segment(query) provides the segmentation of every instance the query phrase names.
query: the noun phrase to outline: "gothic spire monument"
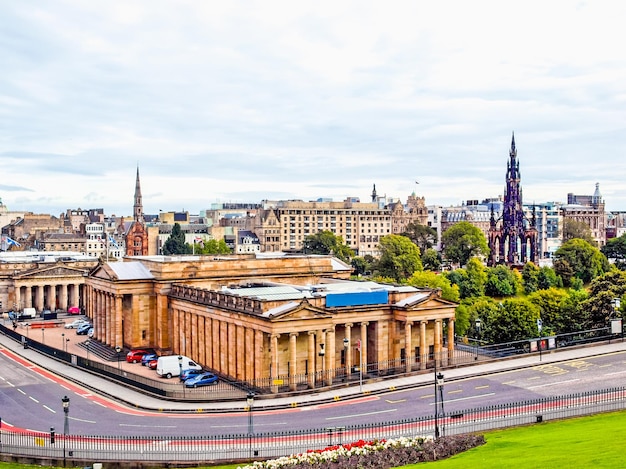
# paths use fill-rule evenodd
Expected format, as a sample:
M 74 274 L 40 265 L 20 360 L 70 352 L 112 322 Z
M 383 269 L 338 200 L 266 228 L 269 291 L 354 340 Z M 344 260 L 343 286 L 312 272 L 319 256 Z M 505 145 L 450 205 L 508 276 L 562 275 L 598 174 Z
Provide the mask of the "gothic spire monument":
M 507 166 L 506 183 L 504 191 L 504 199 L 502 216 L 497 219 L 492 206 L 488 241 L 490 252 L 487 266 L 493 266 L 499 264 L 505 264 L 511 266 L 520 266 L 529 261 L 536 262 L 536 249 L 538 233 L 536 227 L 535 213 L 530 220 L 524 215 L 523 208 L 521 182 L 521 176 L 517 159 L 517 152 L 513 133 Z
M 136 181 L 134 197 L 134 206 L 133 210 L 134 216 L 134 222 L 144 223 L 143 212 L 143 208 L 141 190 L 139 173 L 139 169 L 137 166 Z

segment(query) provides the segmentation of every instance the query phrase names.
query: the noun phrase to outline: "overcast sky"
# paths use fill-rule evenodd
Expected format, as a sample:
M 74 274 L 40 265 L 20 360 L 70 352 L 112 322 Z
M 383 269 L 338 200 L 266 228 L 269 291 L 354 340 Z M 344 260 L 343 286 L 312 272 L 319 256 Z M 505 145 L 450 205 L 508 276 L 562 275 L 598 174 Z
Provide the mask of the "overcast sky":
M 512 131 L 515 135 L 525 203 L 567 200 L 567 193 L 592 194 L 597 181 L 609 210 L 626 210 L 626 2 L 622 1 L 329 1 L 236 1 L 23 0 L 0 2 L 0 198 L 9 209 L 58 214 L 69 208 L 103 208 L 107 214 L 131 215 L 137 165 L 140 170 L 145 213 L 186 209 L 196 214 L 214 202 L 258 202 L 265 199 L 369 198 L 374 183 L 379 194 L 405 199 L 413 191 L 426 198 L 426 203 L 444 205 L 502 195 Z

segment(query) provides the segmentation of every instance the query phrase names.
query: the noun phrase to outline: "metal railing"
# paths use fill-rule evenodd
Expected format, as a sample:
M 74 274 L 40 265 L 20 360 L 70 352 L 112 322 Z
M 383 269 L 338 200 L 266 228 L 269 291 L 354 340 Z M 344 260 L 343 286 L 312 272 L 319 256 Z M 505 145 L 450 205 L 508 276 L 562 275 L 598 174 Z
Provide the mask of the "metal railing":
M 442 436 L 476 432 L 625 409 L 626 405 L 626 388 L 620 387 L 596 391 L 564 395 L 440 414 L 437 421 L 432 417 L 398 420 L 381 424 L 351 425 L 343 427 L 328 427 L 309 430 L 192 437 L 188 436 L 94 436 L 56 435 L 53 439 L 49 433 L 33 432 L 12 432 L 0 428 L 0 453 L 17 457 L 68 462 L 72 465 L 84 461 L 104 461 L 163 462 L 170 466 L 192 462 L 203 463 L 226 461 L 241 461 L 269 459 L 359 440 L 390 439 L 409 436 L 431 436 L 435 434 L 435 424 L 439 427 Z

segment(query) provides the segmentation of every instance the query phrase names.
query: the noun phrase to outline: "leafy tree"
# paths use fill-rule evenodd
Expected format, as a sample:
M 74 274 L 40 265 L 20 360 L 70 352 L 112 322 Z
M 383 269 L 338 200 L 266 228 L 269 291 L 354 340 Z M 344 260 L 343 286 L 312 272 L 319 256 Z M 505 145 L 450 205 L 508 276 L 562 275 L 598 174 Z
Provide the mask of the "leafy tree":
M 466 268 L 467 276 L 466 297 L 475 297 L 484 296 L 485 292 L 485 287 L 488 277 L 485 267 L 481 261 L 477 257 L 472 257 L 467 263 Z
M 175 223 L 173 227 L 170 235 L 163 245 L 163 255 L 172 255 L 191 254 L 193 250 L 189 244 L 185 242 L 185 236 L 182 231 L 179 223 Z
M 444 247 L 444 254 L 448 260 L 461 266 L 465 265 L 471 257 L 480 256 L 487 256 L 490 252 L 484 235 L 481 230 L 468 222 L 463 221 L 453 225 L 444 232 L 442 236 L 442 240 Z
M 458 287 L 456 285 L 452 285 L 446 277 L 430 271 L 419 271 L 414 273 L 407 281 L 407 284 L 412 286 L 419 287 L 437 288 L 441 290 L 443 299 L 454 302 L 458 302 L 460 298 Z
M 436 242 L 437 238 L 437 230 L 429 226 L 420 224 L 416 222 L 412 222 L 407 225 L 406 230 L 402 235 L 407 237 L 419 247 L 421 253 L 425 253 L 427 250 L 431 249 Z
M 364 257 L 356 256 L 351 259 L 351 264 L 354 271 L 354 275 L 361 276 L 366 274 L 366 272 L 370 271 L 370 267 Z
M 354 254 L 354 253 L 344 242 L 341 236 L 336 236 L 332 231 L 325 230 L 306 237 L 303 244 L 303 251 L 306 253 L 327 255 L 332 253 L 336 257 L 347 263 Z
M 539 290 L 548 289 L 552 287 L 562 287 L 563 283 L 561 277 L 558 276 L 553 268 L 546 266 L 542 266 L 539 271 L 537 280 L 538 284 L 537 286 Z
M 617 268 L 621 270 L 626 270 L 626 233 L 622 235 L 622 236 L 608 240 L 606 244 L 601 248 L 601 252 L 609 259 L 614 261 Z
M 226 254 L 230 254 L 231 250 L 223 239 L 217 240 L 211 239 L 200 243 L 196 243 L 195 252 L 196 254 L 205 255 Z
M 473 297 L 462 300 L 455 312 L 456 318 L 455 325 L 456 331 L 458 335 L 465 335 L 483 342 L 487 342 L 484 332 L 484 328 L 488 323 L 488 319 L 496 314 L 500 306 L 490 297 L 483 296 L 481 297 Z M 481 323 L 481 327 L 479 331 L 476 327 L 476 321 L 478 318 Z
M 527 262 L 524 266 L 522 270 L 522 278 L 524 290 L 527 295 L 538 290 L 539 288 L 539 276 L 540 270 L 535 264 L 531 262 Z
M 596 277 L 610 270 L 610 266 L 605 256 L 597 249 L 584 240 L 576 238 L 566 242 L 555 252 L 554 269 L 561 277 L 565 286 L 572 285 L 572 278 L 576 277 L 586 284 Z
M 572 239 L 581 239 L 587 241 L 590 245 L 595 246 L 596 242 L 593 238 L 591 230 L 588 224 L 580 221 L 571 219 L 565 218 L 563 225 L 563 241 L 568 241 Z
M 495 297 L 501 297 L 516 296 L 521 287 L 521 282 L 519 274 L 515 271 L 504 265 L 499 265 L 489 269 L 487 275 L 487 281 L 485 287 L 485 293 L 490 296 Z
M 562 306 L 565 300 L 568 296 L 567 292 L 554 288 L 537 291 L 530 294 L 528 298 L 531 302 L 539 307 L 543 326 L 547 330 L 551 330 L 558 334 L 566 328 L 566 323 L 569 322 L 569 318 L 564 316 Z
M 379 245 L 380 257 L 376 267 L 379 275 L 393 278 L 397 281 L 407 280 L 414 272 L 423 270 L 419 248 L 408 238 L 404 236 L 391 234 L 380 238 Z
M 424 251 L 421 257 L 424 270 L 437 271 L 441 270 L 442 261 L 441 254 L 436 250 L 431 248 Z
M 491 343 L 500 343 L 518 341 L 539 336 L 537 321 L 540 317 L 540 308 L 527 299 L 523 298 L 512 298 L 504 301 L 501 306 L 495 310 L 490 310 L 485 318 L 483 329 L 484 329 L 484 338 Z
M 583 302 L 582 306 L 589 314 L 589 328 L 593 328 L 604 327 L 608 325 L 608 319 L 616 314 L 613 303 L 615 298 L 619 298 L 622 308 L 619 312 L 622 317 L 624 299 L 626 295 L 626 272 L 620 271 L 613 271 L 598 277 L 593 280 L 589 287 L 589 296 L 587 300 Z
M 559 333 L 569 333 L 589 329 L 591 328 L 591 316 L 585 307 L 583 307 L 584 303 L 588 297 L 586 290 L 572 290 L 570 289 L 566 298 L 564 298 L 561 305 L 562 315 L 566 319 L 563 323 L 562 327 L 559 331 Z

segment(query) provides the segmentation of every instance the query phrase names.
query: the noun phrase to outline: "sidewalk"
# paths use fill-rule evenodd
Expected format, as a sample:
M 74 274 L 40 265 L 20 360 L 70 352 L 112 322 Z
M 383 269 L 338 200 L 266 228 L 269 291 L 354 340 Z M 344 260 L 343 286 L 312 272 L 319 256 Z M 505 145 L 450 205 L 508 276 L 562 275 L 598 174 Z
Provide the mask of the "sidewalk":
M 240 412 L 248 409 L 244 398 L 241 402 L 185 402 L 164 400 L 144 394 L 128 387 L 55 360 L 30 349 L 24 349 L 21 344 L 0 333 L 0 347 L 11 351 L 53 373 L 91 389 L 94 393 L 103 394 L 115 400 L 123 402 L 135 408 L 165 412 Z M 310 394 L 284 397 L 256 396 L 254 406 L 256 410 L 300 407 L 360 397 L 371 394 L 432 384 L 434 380 L 432 370 L 426 373 L 386 380 L 372 379 L 363 381 L 362 392 L 358 384 L 326 391 L 312 390 Z M 609 353 L 626 351 L 626 342 L 617 340 L 608 344 L 584 346 L 545 351 L 541 354 L 532 354 L 496 361 L 440 370 L 445 376 L 446 381 L 510 370 L 594 356 Z M 86 352 L 72 340 L 68 347 L 68 351 L 83 356 Z M 72 337 L 65 331 L 59 340 L 59 350 L 68 337 Z

